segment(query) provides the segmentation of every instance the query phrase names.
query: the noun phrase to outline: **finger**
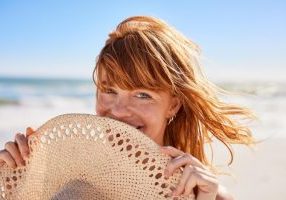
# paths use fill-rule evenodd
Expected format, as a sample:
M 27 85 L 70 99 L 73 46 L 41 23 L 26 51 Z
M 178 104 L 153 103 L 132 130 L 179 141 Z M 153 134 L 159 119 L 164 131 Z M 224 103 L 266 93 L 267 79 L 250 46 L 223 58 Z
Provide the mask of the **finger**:
M 188 196 L 193 193 L 193 190 L 198 182 L 203 183 L 203 182 L 204 181 L 199 179 L 209 180 L 210 183 L 204 183 L 211 186 L 216 183 L 217 183 L 216 178 L 215 176 L 208 171 L 198 167 L 190 166 L 192 165 L 188 165 L 184 168 L 182 176 L 180 179 L 180 181 L 176 188 L 176 189 L 173 193 L 173 195 L 177 196 L 183 194 L 185 195 L 183 196 Z M 211 189 L 210 187 L 210 191 L 212 191 Z M 201 187 L 203 186 L 198 186 Z
M 195 188 L 197 184 L 196 179 L 195 179 L 193 174 L 190 175 L 185 187 L 184 194 L 182 195 L 186 196 L 191 195 L 189 194 L 193 193 L 194 189 Z
M 168 153 L 167 154 L 173 157 L 184 156 L 185 156 L 187 160 L 188 158 L 190 162 L 189 164 L 191 164 L 195 166 L 201 167 L 202 168 L 207 169 L 198 159 L 193 156 L 189 154 L 187 154 L 180 150 L 175 148 L 176 147 L 168 146 L 163 146 L 165 147 L 161 147 L 161 151 L 164 153 Z
M 194 172 L 198 173 L 203 174 L 212 178 L 217 179 L 217 176 L 210 172 L 209 170 L 203 169 L 202 168 L 190 165 L 185 166 L 188 167 L 192 168 Z
M 207 193 L 200 191 L 199 192 L 197 196 L 197 199 L 195 200 L 207 200 L 205 199 L 210 200 L 216 200 L 217 194 L 218 193 Z
M 10 153 L 12 157 L 15 161 L 18 167 L 19 166 L 23 166 L 25 165 L 25 161 L 24 161 L 16 144 L 16 143 L 13 142 L 9 142 L 5 144 L 5 149 Z
M 170 155 L 172 157 L 176 157 L 184 154 L 184 152 L 180 150 L 175 148 L 176 147 L 168 146 L 164 146 L 160 148 L 161 151 L 166 154 Z
M 207 170 L 207 168 L 198 160 L 194 157 L 189 154 L 183 154 L 169 161 L 166 167 L 165 172 L 166 177 L 171 176 L 175 170 L 181 167 L 186 165 L 190 165 L 201 168 L 205 170 Z
M 0 159 L 1 167 L 5 162 L 9 167 L 13 168 L 16 168 L 17 166 L 15 161 L 12 157 L 9 152 L 8 152 L 4 149 L 5 150 L 1 150 L 0 153 Z
M 173 196 L 181 195 L 184 192 L 186 185 L 193 170 L 193 168 L 188 166 L 187 165 L 184 169 L 183 173 L 178 184 L 176 188 L 173 192 Z
M 194 182 L 195 180 L 195 185 L 199 186 L 198 187 L 198 191 L 197 200 L 204 200 L 206 199 L 211 200 L 215 200 L 216 196 L 218 192 L 218 186 L 219 188 L 218 180 L 200 173 L 192 173 L 189 180 L 193 179 Z M 186 187 L 193 187 L 194 183 L 187 183 L 188 186 Z M 191 185 L 188 185 L 189 184 Z
M 22 134 L 18 133 L 17 135 L 16 133 L 15 140 L 17 144 L 21 155 L 25 160 L 28 159 L 29 152 L 28 141 L 26 137 Z
M 29 127 L 27 127 L 26 130 L 26 135 L 27 137 L 33 134 L 35 131 L 33 128 Z
M 212 181 L 215 183 L 217 183 L 216 178 L 217 180 L 217 177 L 208 171 L 198 167 L 194 167 L 190 165 L 188 166 L 186 166 L 184 170 L 190 171 L 190 174 L 188 179 L 185 185 L 184 192 L 183 196 L 188 196 L 193 193 L 194 193 L 194 189 L 196 186 L 198 177 L 199 178 L 203 178 L 207 180 Z M 190 168 L 192 170 L 187 170 Z
M 195 174 L 199 174 L 204 175 L 204 178 L 209 177 L 213 179 L 214 181 L 216 178 L 216 177 L 207 171 L 202 169 L 198 167 L 194 167 L 190 165 L 188 165 L 184 168 L 182 176 L 179 183 L 174 192 L 173 195 L 181 195 L 183 192 L 184 196 L 189 196 L 192 192 L 193 194 L 193 190 L 196 185 L 196 180 L 195 178 L 191 178 L 191 176 L 196 176 L 200 177 L 201 176 Z

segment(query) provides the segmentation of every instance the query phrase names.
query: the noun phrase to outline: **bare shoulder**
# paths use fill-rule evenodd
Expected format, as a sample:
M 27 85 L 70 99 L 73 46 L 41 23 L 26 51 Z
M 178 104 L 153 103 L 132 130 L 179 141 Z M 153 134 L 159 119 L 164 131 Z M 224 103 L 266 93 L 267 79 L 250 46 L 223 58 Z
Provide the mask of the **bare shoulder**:
M 220 185 L 219 186 L 218 193 L 216 197 L 216 200 L 234 200 L 234 198 L 227 190 L 224 186 Z

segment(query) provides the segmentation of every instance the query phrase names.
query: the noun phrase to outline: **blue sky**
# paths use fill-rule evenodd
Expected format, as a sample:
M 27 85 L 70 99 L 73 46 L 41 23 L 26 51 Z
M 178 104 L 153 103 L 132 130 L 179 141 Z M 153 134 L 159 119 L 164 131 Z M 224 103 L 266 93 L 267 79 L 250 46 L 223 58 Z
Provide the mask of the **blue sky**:
M 129 1 L 125 0 L 115 1 L 76 1 L 72 0 L 24 1 L 0 0 L 0 76 L 50 77 L 83 78 L 90 78 L 96 57 L 103 45 L 108 33 L 124 18 L 135 15 L 151 15 L 163 19 L 201 46 L 203 63 L 206 74 L 212 79 L 271 79 L 286 79 L 286 4 L 284 0 L 220 1 L 203 1 L 183 0 L 179 1 L 163 0 Z

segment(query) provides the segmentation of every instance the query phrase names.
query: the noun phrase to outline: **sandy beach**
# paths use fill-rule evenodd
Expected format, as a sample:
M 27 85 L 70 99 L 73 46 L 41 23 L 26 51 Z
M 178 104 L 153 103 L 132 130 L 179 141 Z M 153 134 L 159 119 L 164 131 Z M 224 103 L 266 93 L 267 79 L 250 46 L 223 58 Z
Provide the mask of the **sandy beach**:
M 248 148 L 244 148 L 238 145 L 234 146 L 235 154 L 234 161 L 229 170 L 233 175 L 235 177 L 225 176 L 220 177 L 221 182 L 224 184 L 237 200 L 254 200 L 285 199 L 286 193 L 285 187 L 286 181 L 285 182 L 286 172 L 286 157 L 283 152 L 285 151 L 286 145 L 286 139 L 269 139 L 257 145 L 253 150 Z

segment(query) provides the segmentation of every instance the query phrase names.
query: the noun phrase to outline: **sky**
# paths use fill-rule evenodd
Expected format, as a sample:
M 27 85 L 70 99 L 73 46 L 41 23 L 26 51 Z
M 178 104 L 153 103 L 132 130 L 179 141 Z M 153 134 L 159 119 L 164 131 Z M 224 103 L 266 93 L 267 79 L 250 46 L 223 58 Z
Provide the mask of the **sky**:
M 33 1 L 0 0 L 0 76 L 29 77 L 38 77 L 91 78 L 96 57 L 103 46 L 109 32 L 113 30 L 119 22 L 130 16 L 139 15 L 149 15 L 161 18 L 199 45 L 202 50 L 201 56 L 204 70 L 209 78 L 215 80 L 244 80 L 248 79 L 277 80 L 286 80 L 286 0 L 270 0 L 210 1 L 184 0 L 176 1 L 166 0 L 146 1 L 116 0 L 110 1 L 64 0 Z

